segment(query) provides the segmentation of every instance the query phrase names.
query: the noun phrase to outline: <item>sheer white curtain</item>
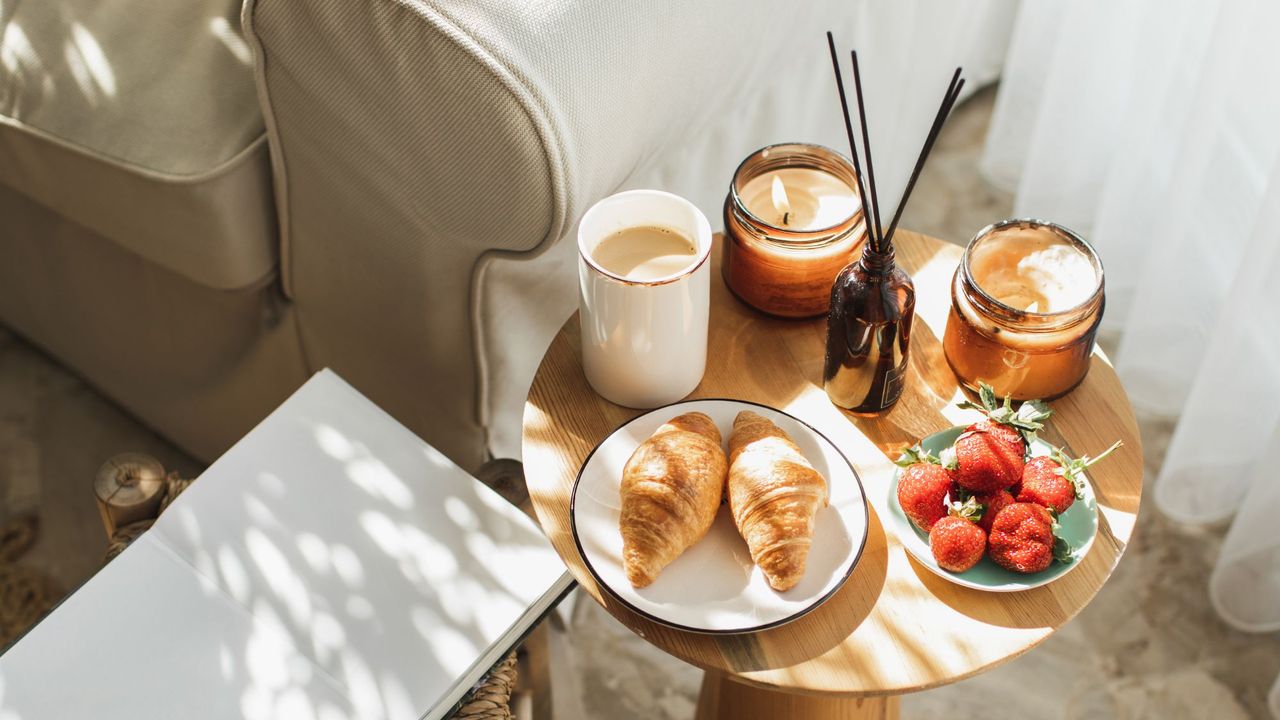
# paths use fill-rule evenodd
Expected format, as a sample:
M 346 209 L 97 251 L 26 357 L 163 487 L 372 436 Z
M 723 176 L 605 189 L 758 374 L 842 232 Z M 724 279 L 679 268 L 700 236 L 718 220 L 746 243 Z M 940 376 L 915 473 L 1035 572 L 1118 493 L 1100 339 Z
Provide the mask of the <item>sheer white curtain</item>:
M 1274 38 L 1280 23 L 1280 4 L 1266 0 L 1171 0 L 1155 4 L 1087 0 L 1073 3 L 1022 3 L 985 152 L 984 170 L 991 179 L 1016 191 L 1016 214 L 1050 218 L 1082 231 L 1097 246 L 1106 266 L 1108 303 L 1104 328 L 1122 334 L 1116 365 L 1135 405 L 1141 410 L 1177 419 L 1177 427 L 1152 495 L 1159 510 L 1182 522 L 1207 523 L 1234 518 L 1209 584 L 1214 606 L 1225 621 L 1248 632 L 1280 631 L 1280 479 L 1273 467 L 1280 454 L 1280 45 Z M 1272 713 L 1280 719 L 1280 681 L 1271 694 Z

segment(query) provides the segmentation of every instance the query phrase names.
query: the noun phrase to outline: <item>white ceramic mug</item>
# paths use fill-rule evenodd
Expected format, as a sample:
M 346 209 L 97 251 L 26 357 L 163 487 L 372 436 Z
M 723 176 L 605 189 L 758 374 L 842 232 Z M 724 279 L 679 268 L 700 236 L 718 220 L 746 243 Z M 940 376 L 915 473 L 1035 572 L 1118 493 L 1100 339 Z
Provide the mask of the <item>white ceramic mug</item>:
M 650 408 L 674 402 L 694 391 L 705 370 L 709 308 L 711 230 L 707 218 L 695 205 L 677 195 L 655 190 L 633 190 L 615 194 L 596 203 L 583 217 L 578 228 L 580 316 L 584 370 L 590 385 L 604 398 L 625 407 Z M 674 275 L 641 281 L 610 273 L 596 262 L 591 254 L 602 240 L 623 228 L 657 225 L 675 230 L 694 241 L 696 250 L 692 263 Z

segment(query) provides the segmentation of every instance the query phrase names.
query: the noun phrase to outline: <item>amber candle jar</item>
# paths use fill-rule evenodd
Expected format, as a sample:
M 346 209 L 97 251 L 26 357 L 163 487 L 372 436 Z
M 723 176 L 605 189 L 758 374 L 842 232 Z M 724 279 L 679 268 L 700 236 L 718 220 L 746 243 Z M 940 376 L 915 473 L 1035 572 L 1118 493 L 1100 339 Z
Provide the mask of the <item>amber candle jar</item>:
M 1081 382 L 1088 371 L 1095 338 L 1105 305 L 1103 266 L 1091 246 L 1071 230 L 1052 223 L 1029 219 L 1015 219 L 997 223 L 981 230 L 968 245 L 952 282 L 952 306 L 943 339 L 945 357 L 962 384 L 976 391 L 979 381 L 989 383 L 999 396 L 1011 395 L 1014 400 L 1051 399 L 1065 394 Z
M 856 175 L 851 163 L 834 150 L 811 144 L 790 143 L 765 147 L 745 159 L 734 174 L 724 206 L 725 241 L 722 273 L 728 287 L 743 301 L 764 312 L 781 317 L 800 318 L 826 314 L 833 281 L 842 268 L 853 262 L 864 237 L 861 208 L 856 191 Z

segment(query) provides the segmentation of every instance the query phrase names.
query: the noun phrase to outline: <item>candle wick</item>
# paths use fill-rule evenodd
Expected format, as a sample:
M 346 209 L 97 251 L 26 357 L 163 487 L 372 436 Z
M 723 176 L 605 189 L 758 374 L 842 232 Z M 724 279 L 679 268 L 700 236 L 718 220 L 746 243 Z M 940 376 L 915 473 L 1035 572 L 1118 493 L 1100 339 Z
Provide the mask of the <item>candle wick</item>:
M 784 212 L 782 221 L 784 225 L 788 225 L 789 223 L 789 212 Z

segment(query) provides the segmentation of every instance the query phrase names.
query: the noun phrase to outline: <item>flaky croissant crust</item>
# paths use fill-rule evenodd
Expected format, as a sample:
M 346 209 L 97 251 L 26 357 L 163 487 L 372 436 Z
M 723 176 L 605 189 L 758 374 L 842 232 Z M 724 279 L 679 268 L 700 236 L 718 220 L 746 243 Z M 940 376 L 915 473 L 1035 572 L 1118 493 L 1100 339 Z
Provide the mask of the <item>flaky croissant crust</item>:
M 779 591 L 789 590 L 799 582 L 804 574 L 817 511 L 828 504 L 828 487 L 825 479 L 811 465 L 785 431 L 758 413 L 743 411 L 736 417 L 730 439 L 728 498 L 735 523 L 748 546 L 753 560 L 763 571 L 771 587 Z
M 628 579 L 635 588 L 650 585 L 661 571 L 687 549 L 704 537 L 713 523 L 723 495 L 727 471 L 727 459 L 721 445 L 721 435 L 710 417 L 702 413 L 689 413 L 675 417 L 660 427 L 636 449 L 624 467 L 621 488 L 621 511 L 620 528 L 623 540 L 623 563 Z

